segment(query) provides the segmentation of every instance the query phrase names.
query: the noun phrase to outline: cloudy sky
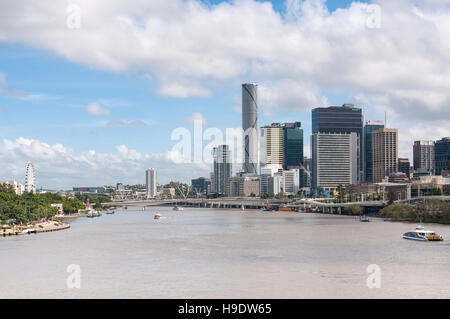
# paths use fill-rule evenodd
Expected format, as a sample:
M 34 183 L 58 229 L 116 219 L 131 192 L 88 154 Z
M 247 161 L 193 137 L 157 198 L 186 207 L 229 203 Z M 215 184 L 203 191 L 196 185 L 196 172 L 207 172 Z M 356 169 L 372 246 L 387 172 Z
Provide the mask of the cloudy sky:
M 367 2 L 310 0 L 266 1 L 244 0 L 229 1 L 169 0 L 87 0 L 51 1 L 16 0 L 0 2 L 0 179 L 15 179 L 23 183 L 26 162 L 31 161 L 36 165 L 39 188 L 69 189 L 73 186 L 100 185 L 117 183 L 144 183 L 144 169 L 154 167 L 158 170 L 160 182 L 206 176 L 211 168 L 207 163 L 180 164 L 171 137 L 175 129 L 182 127 L 192 131 L 194 120 L 202 119 L 206 127 L 224 129 L 241 126 L 240 102 L 241 82 L 258 82 L 260 108 L 259 125 L 282 121 L 301 121 L 305 131 L 305 153 L 309 154 L 309 138 L 311 130 L 311 107 L 353 103 L 363 108 L 366 120 L 383 120 L 386 111 L 389 126 L 399 128 L 400 156 L 412 158 L 412 143 L 418 139 L 437 139 L 450 134 L 450 0 L 383 0 Z

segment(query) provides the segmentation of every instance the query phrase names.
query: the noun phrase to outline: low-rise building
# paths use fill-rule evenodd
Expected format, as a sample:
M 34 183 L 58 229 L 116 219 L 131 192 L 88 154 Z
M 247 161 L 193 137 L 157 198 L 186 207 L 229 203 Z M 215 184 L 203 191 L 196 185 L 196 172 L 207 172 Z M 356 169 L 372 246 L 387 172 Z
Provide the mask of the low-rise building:
M 80 195 L 87 194 L 104 194 L 105 192 L 105 187 L 73 187 L 73 192 L 76 194 L 82 194 Z
M 227 185 L 227 195 L 230 197 L 241 197 L 260 196 L 260 176 L 245 176 L 245 173 L 244 176 L 236 176 L 229 179 Z

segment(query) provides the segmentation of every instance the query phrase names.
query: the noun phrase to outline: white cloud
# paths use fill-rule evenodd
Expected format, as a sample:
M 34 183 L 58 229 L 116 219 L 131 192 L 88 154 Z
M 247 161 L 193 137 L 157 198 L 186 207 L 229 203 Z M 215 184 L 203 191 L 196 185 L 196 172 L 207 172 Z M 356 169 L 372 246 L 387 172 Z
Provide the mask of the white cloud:
M 108 115 L 112 112 L 110 110 L 103 107 L 98 103 L 97 102 L 93 102 L 86 106 L 86 111 L 90 114 L 96 116 L 101 116 Z
M 279 82 L 275 85 L 260 85 L 258 94 L 259 98 L 259 102 L 262 107 L 262 110 L 265 115 L 270 115 L 270 110 L 275 107 L 282 106 L 286 109 L 291 110 L 306 111 L 310 111 L 312 108 L 320 106 L 328 106 L 329 102 L 325 96 L 321 96 L 317 87 L 308 83 L 299 83 L 298 81 L 288 80 Z
M 207 119 L 206 119 L 202 113 L 198 112 L 194 112 L 193 114 L 187 117 L 186 116 L 185 122 L 188 124 L 193 125 L 195 121 L 202 121 L 202 125 L 208 125 L 209 123 Z
M 449 0 L 398 0 L 374 0 L 381 10 L 381 28 L 369 28 L 367 22 L 370 17 L 369 4 L 354 1 L 348 8 L 329 12 L 325 5 L 325 0 L 288 1 L 286 13 L 276 13 L 270 3 L 250 0 L 238 0 L 210 6 L 199 1 L 165 0 L 118 0 L 76 1 L 82 11 L 80 30 L 66 28 L 66 2 L 20 0 L 0 2 L 0 12 L 9 12 L 0 21 L 0 42 L 26 44 L 53 53 L 69 61 L 107 71 L 127 73 L 136 71 L 157 85 L 157 95 L 182 98 L 193 96 L 207 97 L 224 85 L 250 79 L 261 84 L 259 94 L 261 110 L 267 114 L 278 108 L 306 111 L 313 106 L 329 104 L 325 92 L 338 95 L 343 92 L 376 112 L 378 117 L 387 111 L 391 126 L 400 128 L 401 153 L 410 152 L 411 142 L 420 136 L 427 139 L 437 138 L 448 135 L 450 112 L 450 10 Z M 106 115 L 110 112 L 96 103 L 93 110 L 96 115 Z M 0 72 L 0 93 L 6 91 L 6 78 Z M 86 161 L 98 155 L 94 152 L 85 154 Z
M 106 123 L 107 126 L 132 126 L 139 127 L 148 126 L 148 124 L 146 121 L 140 120 L 129 120 L 131 121 L 125 120 L 111 120 Z
M 209 165 L 199 164 L 176 164 L 177 160 L 181 155 L 172 151 L 154 154 L 143 154 L 134 149 L 130 149 L 125 145 L 116 146 L 116 153 L 100 153 L 94 150 L 90 150 L 79 153 L 60 144 L 51 145 L 37 140 L 20 137 L 15 140 L 4 139 L 0 149 L 0 162 L 4 164 L 0 166 L 0 179 L 8 179 L 13 177 L 24 184 L 25 165 L 29 161 L 33 162 L 37 171 L 38 186 L 60 189 L 71 189 L 72 186 L 114 184 L 120 181 L 127 183 L 145 183 L 145 169 L 149 167 L 155 167 L 158 171 L 159 182 L 164 183 L 174 180 L 189 182 L 192 177 L 208 176 Z
M 376 101 L 382 99 L 400 115 L 406 115 L 411 119 L 434 120 L 444 115 L 449 116 L 450 88 L 450 14 L 449 1 L 379 0 L 373 1 L 381 10 L 381 28 L 370 28 L 370 4 L 354 2 L 347 8 L 329 12 L 323 0 L 289 0 L 285 14 L 276 13 L 269 2 L 239 0 L 212 5 L 195 0 L 189 1 L 176 0 L 130 1 L 112 0 L 96 1 L 80 0 L 76 2 L 81 8 L 81 29 L 71 29 L 66 26 L 67 15 L 65 2 L 21 0 L 0 3 L 0 12 L 8 12 L 0 22 L 0 41 L 25 44 L 50 51 L 68 60 L 95 68 L 116 72 L 138 71 L 142 74 L 149 74 L 158 85 L 158 95 L 182 98 L 192 96 L 210 97 L 213 90 L 230 81 L 240 81 L 249 76 L 272 89 L 266 99 L 282 108 L 303 110 L 313 104 L 325 102 L 322 90 L 347 90 L 355 94 L 366 94 L 371 105 L 382 108 Z M 286 90 L 287 85 L 295 90 Z

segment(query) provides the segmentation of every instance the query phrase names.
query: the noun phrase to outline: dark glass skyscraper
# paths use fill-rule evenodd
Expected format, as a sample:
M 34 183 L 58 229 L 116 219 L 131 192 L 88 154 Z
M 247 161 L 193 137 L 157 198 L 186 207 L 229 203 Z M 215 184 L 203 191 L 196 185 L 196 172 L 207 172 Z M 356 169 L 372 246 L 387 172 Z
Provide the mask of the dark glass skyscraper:
M 303 129 L 301 129 L 301 122 L 296 122 L 294 123 L 284 123 L 283 126 L 284 149 L 283 152 L 283 165 L 286 170 L 290 167 L 298 167 L 302 165 L 303 161 Z
M 345 133 L 349 134 L 353 132 L 357 133 L 357 156 L 358 158 L 357 163 L 358 179 L 359 181 L 363 180 L 363 170 L 364 164 L 363 160 L 364 156 L 363 151 L 364 147 L 363 142 L 363 117 L 361 108 L 357 108 L 352 104 L 345 104 L 342 106 L 333 106 L 316 108 L 312 110 L 312 133 Z
M 450 170 L 450 137 L 445 137 L 445 138 L 435 142 L 435 174 L 437 175 L 441 175 L 443 170 Z
M 384 128 L 384 123 L 377 121 L 368 121 L 364 127 L 364 148 L 365 156 L 364 161 L 365 181 L 373 182 L 373 168 L 372 147 L 372 132 L 382 128 Z

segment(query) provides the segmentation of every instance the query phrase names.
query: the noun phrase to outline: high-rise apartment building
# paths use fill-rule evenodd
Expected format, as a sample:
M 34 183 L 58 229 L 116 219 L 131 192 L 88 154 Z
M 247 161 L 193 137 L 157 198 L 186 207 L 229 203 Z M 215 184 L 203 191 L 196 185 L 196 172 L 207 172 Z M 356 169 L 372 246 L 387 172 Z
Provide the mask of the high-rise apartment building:
M 446 137 L 435 142 L 435 174 L 437 175 L 441 175 L 443 170 L 450 170 L 450 137 Z
M 146 194 L 147 198 L 155 198 L 157 193 L 157 174 L 156 169 L 152 168 L 150 168 L 146 170 Z
M 341 185 L 343 186 L 356 183 L 358 175 L 357 155 L 358 143 L 357 133 L 354 132 L 350 133 L 334 133 L 330 134 L 314 133 L 311 139 L 312 169 L 312 188 L 334 189 Z
M 364 173 L 363 169 L 364 165 L 364 155 L 363 148 L 364 150 L 363 137 L 363 117 L 361 108 L 357 108 L 352 104 L 345 104 L 341 106 L 319 107 L 312 110 L 312 133 L 334 133 L 349 134 L 353 132 L 357 134 L 357 164 L 358 180 L 362 181 L 364 177 Z
M 393 173 L 398 172 L 398 130 L 390 128 L 383 128 L 372 132 L 372 145 L 373 167 L 373 182 L 376 183 L 382 182 L 383 179 Z
M 260 132 L 260 141 L 261 145 L 260 147 L 261 167 L 269 165 L 275 165 L 283 167 L 284 149 L 284 136 L 283 127 L 278 123 L 273 123 L 272 125 L 268 125 L 261 127 Z
M 226 189 L 228 181 L 232 176 L 231 152 L 228 145 L 220 145 L 217 147 L 213 148 L 214 166 L 214 193 L 226 193 Z
M 420 140 L 414 142 L 413 151 L 413 166 L 414 170 L 419 170 L 423 172 L 426 171 L 430 172 L 434 175 L 435 165 L 435 141 L 428 141 Z
M 243 171 L 246 173 L 258 174 L 259 157 L 258 150 L 259 146 L 258 139 L 258 110 L 257 85 L 247 83 L 242 85 L 242 125 L 244 133 L 244 138 L 243 142 L 244 150 L 243 154 L 244 158 Z
M 364 180 L 368 182 L 373 182 L 373 169 L 372 165 L 373 161 L 372 154 L 372 132 L 385 127 L 384 122 L 378 121 L 367 121 L 364 127 L 364 154 L 365 152 L 364 161 L 364 169 L 365 175 Z

